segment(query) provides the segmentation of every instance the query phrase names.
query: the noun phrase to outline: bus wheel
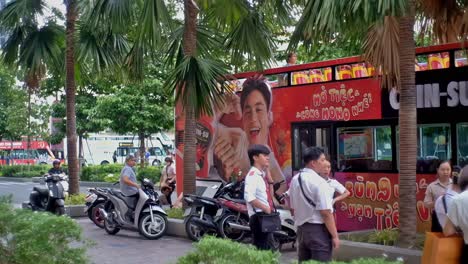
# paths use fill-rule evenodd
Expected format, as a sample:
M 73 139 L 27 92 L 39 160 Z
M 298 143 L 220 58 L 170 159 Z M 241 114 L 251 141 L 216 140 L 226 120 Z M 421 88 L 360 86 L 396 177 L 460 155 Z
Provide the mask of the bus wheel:
M 105 160 L 106 161 L 102 161 L 101 164 L 102 165 L 108 165 L 109 163 L 109 162 Z
M 160 166 L 161 165 L 161 161 L 157 160 L 154 160 L 152 163 L 153 166 Z

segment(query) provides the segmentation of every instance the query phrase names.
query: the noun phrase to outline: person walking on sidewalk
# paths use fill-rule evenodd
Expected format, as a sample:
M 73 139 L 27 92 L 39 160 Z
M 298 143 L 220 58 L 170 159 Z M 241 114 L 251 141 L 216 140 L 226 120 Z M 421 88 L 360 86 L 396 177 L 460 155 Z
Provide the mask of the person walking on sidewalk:
M 272 233 L 262 232 L 260 225 L 259 217 L 258 213 L 263 213 L 270 214 L 273 209 L 273 203 L 270 191 L 269 184 L 265 170 L 267 170 L 269 166 L 269 157 L 270 151 L 266 146 L 255 144 L 248 149 L 248 157 L 252 166 L 245 179 L 244 199 L 246 199 L 249 217 L 249 225 L 252 233 L 253 243 L 258 249 L 266 250 L 271 249 L 269 242 L 272 238 Z
M 333 215 L 333 200 L 330 188 L 328 184 L 318 173 L 322 171 L 326 161 L 324 153 L 322 149 L 317 147 L 309 147 L 304 151 L 303 158 L 305 166 L 298 174 L 293 177 L 289 191 L 291 207 L 297 229 L 298 258 L 299 262 L 310 260 L 325 261 L 331 261 L 332 254 L 332 250 L 338 248 L 340 243 Z

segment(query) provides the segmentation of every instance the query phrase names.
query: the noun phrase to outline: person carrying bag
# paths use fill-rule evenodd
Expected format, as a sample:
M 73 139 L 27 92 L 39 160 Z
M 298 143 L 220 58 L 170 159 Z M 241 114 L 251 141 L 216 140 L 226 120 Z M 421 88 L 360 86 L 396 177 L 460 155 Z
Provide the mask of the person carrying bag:
M 258 249 L 267 250 L 271 249 L 270 242 L 272 239 L 272 232 L 280 229 L 279 213 L 274 212 L 274 207 L 268 181 L 264 171 L 268 169 L 269 163 L 269 158 L 270 150 L 265 145 L 253 145 L 249 148 L 248 153 L 249 159 L 252 166 L 245 179 L 244 199 L 246 200 L 249 217 L 249 225 L 252 233 L 253 243 Z

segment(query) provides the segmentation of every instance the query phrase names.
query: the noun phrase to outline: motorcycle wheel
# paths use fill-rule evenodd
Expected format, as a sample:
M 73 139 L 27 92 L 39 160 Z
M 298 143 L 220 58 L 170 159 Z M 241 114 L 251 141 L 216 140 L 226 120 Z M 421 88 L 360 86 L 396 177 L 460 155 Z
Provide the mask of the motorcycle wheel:
M 120 231 L 120 229 L 115 222 L 110 223 L 112 222 L 108 221 L 110 220 L 104 219 L 104 228 L 107 233 L 111 235 L 114 235 Z M 115 215 L 115 209 L 111 209 L 109 212 L 109 217 L 112 217 L 112 215 Z
M 268 242 L 269 245 L 272 250 L 276 251 L 280 251 L 282 249 L 282 245 L 280 241 L 276 236 L 272 234 Z
M 185 226 L 186 233 L 190 240 L 191 239 L 193 241 L 198 242 L 203 236 L 206 232 L 206 230 L 193 222 L 194 217 L 195 218 L 198 218 L 198 216 L 192 215 L 187 219 Z
M 148 239 L 155 240 L 153 239 L 158 239 L 163 236 L 166 232 L 167 231 L 168 223 L 166 216 L 160 213 L 153 212 L 153 215 L 155 223 L 152 223 L 150 213 L 146 213 L 142 215 L 140 219 L 138 228 L 141 235 Z
M 101 214 L 99 210 L 101 208 L 105 209 L 104 208 L 104 202 L 96 204 L 92 209 L 91 207 L 88 211 L 88 216 L 93 223 L 100 228 L 104 228 L 104 218 Z
M 224 238 L 227 238 L 232 240 L 238 242 L 242 241 L 245 237 L 246 231 L 236 229 L 229 227 L 229 223 L 233 223 L 241 225 L 245 225 L 248 226 L 248 222 L 241 218 L 237 219 L 238 217 L 237 215 L 231 214 L 227 214 L 220 219 L 219 228 L 220 235 Z
M 55 214 L 60 216 L 65 214 L 65 210 L 63 206 L 59 206 L 55 208 Z

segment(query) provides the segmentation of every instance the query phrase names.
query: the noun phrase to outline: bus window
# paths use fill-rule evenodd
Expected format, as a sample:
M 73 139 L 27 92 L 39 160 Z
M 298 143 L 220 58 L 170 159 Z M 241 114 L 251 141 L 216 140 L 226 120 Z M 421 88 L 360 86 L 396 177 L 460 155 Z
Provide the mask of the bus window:
M 458 162 L 457 162 L 459 166 L 463 167 L 468 164 L 468 123 L 460 123 L 458 124 L 457 125 L 457 147 L 458 151 L 457 156 Z
M 455 52 L 455 66 L 457 67 L 461 67 L 468 66 L 467 53 L 467 51 L 465 50 L 459 50 Z
M 304 165 L 302 159 L 302 154 L 305 149 L 310 146 L 312 146 L 311 137 L 309 129 L 305 127 L 296 127 L 293 131 L 294 137 L 293 141 L 294 147 L 294 160 L 293 158 L 294 164 L 293 164 L 294 169 L 299 169 L 303 167 Z
M 279 80 L 283 77 L 284 74 L 277 74 L 273 75 L 267 75 L 265 76 L 271 88 L 273 88 L 281 86 L 285 86 L 288 85 L 283 83 Z
M 383 171 L 392 170 L 392 153 L 391 130 L 391 126 L 383 126 L 379 127 L 345 127 L 337 129 L 338 141 L 338 158 L 337 163 L 339 171 Z
M 418 150 L 417 171 L 420 173 L 435 173 L 437 165 L 439 161 L 444 160 L 450 159 L 451 155 L 450 134 L 450 128 L 449 124 L 432 124 L 428 125 L 418 125 L 418 137 L 417 141 L 418 145 Z

